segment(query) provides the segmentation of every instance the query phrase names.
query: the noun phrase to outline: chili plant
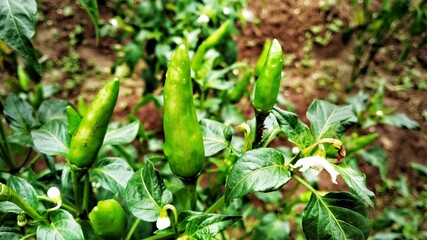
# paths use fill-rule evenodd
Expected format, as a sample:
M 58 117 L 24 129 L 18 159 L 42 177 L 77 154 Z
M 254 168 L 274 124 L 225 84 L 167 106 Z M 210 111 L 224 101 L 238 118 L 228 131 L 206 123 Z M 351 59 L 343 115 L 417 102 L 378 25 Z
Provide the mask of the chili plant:
M 148 156 L 141 167 L 132 158 L 129 163 L 120 157 L 110 157 L 110 153 L 117 153 L 111 145 L 128 144 L 136 135 L 138 128 L 137 122 L 118 129 L 108 130 L 106 125 L 114 107 L 119 84 L 117 80 L 111 80 L 100 91 L 82 117 L 68 103 L 64 103 L 59 114 L 43 116 L 42 126 L 36 129 L 30 124 L 27 132 L 28 146 L 32 146 L 40 155 L 61 156 L 68 162 L 54 164 L 61 178 L 50 169 L 36 175 L 31 169 L 24 168 L 13 174 L 2 174 L 2 179 L 8 180 L 1 187 L 2 222 L 1 235 L 12 237 L 34 236 L 39 239 L 61 237 L 65 239 L 99 238 L 196 239 L 209 239 L 220 234 L 225 237 L 229 226 L 246 221 L 239 207 L 239 199 L 251 193 L 276 191 L 292 181 L 305 187 L 309 193 L 297 199 L 287 198 L 277 207 L 290 216 L 298 203 L 306 204 L 302 219 L 303 232 L 308 239 L 331 238 L 343 238 L 366 239 L 370 231 L 366 205 L 373 206 L 373 194 L 365 185 L 365 176 L 343 163 L 345 148 L 339 138 L 349 126 L 355 123 L 357 119 L 350 106 L 338 106 L 317 99 L 308 108 L 307 115 L 311 125 L 304 124 L 295 114 L 274 106 L 281 80 L 282 52 L 279 42 L 273 39 L 256 86 L 254 104 L 256 115 L 261 115 L 240 123 L 236 128 L 244 133 L 241 139 L 231 126 L 214 120 L 206 119 L 197 120 L 191 85 L 190 60 L 185 46 L 178 47 L 172 57 L 167 74 L 164 95 L 165 156 Z M 324 168 L 331 174 L 331 182 L 338 183 L 337 175 L 341 175 L 351 192 L 325 192 L 317 190 L 303 177 L 311 171 L 317 174 Z M 36 120 L 26 117 L 24 122 L 19 121 L 24 111 L 29 111 L 28 107 L 16 112 L 11 111 L 12 107 L 6 104 L 4 112 L 15 135 L 21 132 L 19 126 Z M 278 136 L 283 136 L 299 150 L 293 155 L 286 154 L 268 145 Z M 268 225 L 278 221 L 285 227 L 287 222 L 279 220 L 273 213 L 261 221 L 265 228 L 247 229 L 248 234 L 255 236 L 265 236 Z M 204 178 L 209 182 L 207 189 L 200 189 Z M 276 82 L 271 89 L 268 80 Z M 260 97 L 272 99 L 260 102 Z M 14 99 L 24 105 L 25 101 Z M 45 181 L 47 185 L 38 184 Z

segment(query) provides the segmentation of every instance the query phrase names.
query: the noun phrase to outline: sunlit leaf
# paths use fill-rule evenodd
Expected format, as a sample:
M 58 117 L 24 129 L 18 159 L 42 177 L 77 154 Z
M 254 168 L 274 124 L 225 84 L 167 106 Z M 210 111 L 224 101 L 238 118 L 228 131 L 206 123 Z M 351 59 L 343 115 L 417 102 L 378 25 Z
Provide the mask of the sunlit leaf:
M 219 122 L 207 119 L 202 119 L 200 122 L 200 126 L 202 131 L 205 151 L 205 156 L 211 156 L 219 152 L 228 146 L 230 143 L 233 132 L 232 128 L 223 124 Z
M 58 155 L 62 156 L 66 158 L 68 157 L 70 142 L 70 136 L 68 132 L 67 122 L 63 120 L 53 120 L 48 122 L 38 129 L 31 132 L 31 135 L 33 139 L 34 146 L 38 152 L 48 155 Z
M 138 132 L 139 126 L 139 122 L 135 121 L 123 127 L 116 129 L 108 129 L 104 139 L 103 145 L 110 144 L 116 145 L 119 144 L 127 144 L 132 142 L 135 138 Z
M 35 0 L 0 0 L 0 39 L 2 40 L 20 54 L 27 61 L 29 65 L 33 66 L 36 71 L 41 75 L 41 67 L 37 58 L 36 53 L 30 40 L 35 35 L 35 29 L 37 5 Z
M 343 163 L 339 164 L 341 165 L 335 165 L 335 168 L 340 174 L 353 193 L 355 194 L 367 203 L 372 207 L 374 207 L 374 204 L 371 198 L 374 197 L 374 193 L 367 188 L 366 185 L 366 178 L 365 174 L 362 173 L 351 168 Z
M 311 123 L 311 129 L 315 139 L 328 138 L 328 137 L 339 136 L 345 131 L 348 126 L 356 122 L 357 119 L 352 110 L 352 107 L 348 105 L 346 106 L 337 106 L 328 102 L 321 100 L 314 100 L 310 106 L 307 112 L 307 117 Z
M 256 191 L 260 191 L 263 192 L 276 190 L 287 183 L 291 178 L 291 173 L 284 165 L 284 157 L 279 151 L 269 148 L 261 148 L 253 150 L 247 152 L 239 159 L 237 161 L 230 172 L 226 186 L 225 199 L 225 203 L 228 204 L 232 199 L 240 197 Z
M 182 234 L 183 239 L 196 239 L 207 240 L 211 239 L 218 233 L 225 229 L 231 225 L 242 218 L 239 216 L 230 216 L 215 214 L 200 213 L 196 212 L 186 211 L 179 214 L 180 226 L 185 225 L 185 231 L 183 235 Z
M 98 161 L 94 167 L 89 170 L 90 180 L 93 182 L 99 182 L 102 187 L 119 196 L 120 197 L 124 196 L 124 192 L 127 184 L 129 180 L 134 173 L 132 169 L 126 161 L 120 158 L 114 157 L 107 157 L 109 158 L 104 158 Z
M 283 110 L 276 107 L 273 109 L 273 113 L 277 120 L 279 124 L 281 129 L 288 139 L 290 141 L 294 144 L 301 149 L 304 149 L 310 145 L 313 141 L 310 130 L 304 123 L 299 120 L 297 115 L 293 113 Z
M 7 186 L 9 187 L 17 193 L 23 200 L 29 204 L 32 208 L 37 210 L 39 206 L 39 201 L 37 197 L 37 194 L 35 190 L 32 185 L 30 185 L 27 181 L 22 178 L 14 176 L 10 176 L 10 177 L 7 181 Z M 17 206 L 15 208 L 19 209 Z
M 73 216 L 69 212 L 60 209 L 49 213 L 49 220 L 50 224 L 48 225 L 42 224 L 38 225 L 37 230 L 37 240 L 55 239 L 79 240 L 84 239 L 83 232 L 80 225 L 76 222 Z
M 172 201 L 172 194 L 165 186 L 162 179 L 159 174 L 154 168 L 154 165 L 148 160 L 147 163 L 144 167 L 133 174 L 126 187 L 125 194 L 125 198 L 127 206 L 133 215 L 145 221 L 152 222 L 156 221 L 162 207 Z

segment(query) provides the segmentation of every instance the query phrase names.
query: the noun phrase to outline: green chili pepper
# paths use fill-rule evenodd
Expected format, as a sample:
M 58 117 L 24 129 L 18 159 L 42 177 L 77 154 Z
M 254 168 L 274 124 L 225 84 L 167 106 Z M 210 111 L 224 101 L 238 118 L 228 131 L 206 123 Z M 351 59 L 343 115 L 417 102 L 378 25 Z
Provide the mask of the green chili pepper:
M 17 72 L 18 76 L 19 83 L 21 88 L 24 92 L 28 92 L 30 89 L 30 79 L 28 75 L 25 71 L 25 70 L 22 66 L 18 66 Z
M 279 91 L 281 78 L 281 73 L 283 65 L 283 56 L 282 49 L 279 42 L 275 39 L 274 39 L 271 46 L 267 56 L 266 60 L 259 77 L 256 83 L 255 89 L 255 93 L 253 105 L 256 111 L 265 113 L 270 112 L 276 102 Z
M 255 67 L 255 75 L 258 76 L 259 76 L 262 70 L 267 57 L 269 51 L 271 46 L 272 42 L 270 39 L 266 39 L 266 40 L 264 44 L 263 49 L 260 56 L 257 61 Z
M 35 108 L 39 107 L 42 102 L 43 102 L 44 98 L 44 94 L 43 85 L 40 83 L 36 85 L 34 91 L 29 93 L 29 100 L 32 106 L 36 107 Z
M 248 86 L 250 82 L 250 80 L 252 76 L 252 72 L 251 70 L 247 70 L 242 77 L 237 83 L 231 91 L 229 97 L 232 103 L 236 103 L 240 101 L 240 100 L 243 96 L 248 90 Z
M 201 44 L 198 48 L 192 60 L 191 64 L 191 68 L 196 72 L 201 68 L 204 56 L 205 56 L 206 51 L 213 47 L 219 44 L 224 37 L 229 33 L 230 29 L 231 21 L 227 20 L 229 21 L 226 21 L 215 31 L 204 41 Z
M 197 176 L 202 170 L 204 163 L 204 148 L 202 134 L 198 121 L 193 101 L 193 97 L 189 57 L 185 45 L 180 45 L 173 54 L 167 71 L 164 89 L 164 117 L 163 121 L 164 127 L 165 141 L 164 152 L 168 160 L 172 172 L 176 175 L 184 179 L 191 179 Z
M 71 139 L 69 158 L 69 162 L 73 165 L 79 168 L 83 168 L 90 167 L 96 159 L 98 152 L 102 145 L 107 129 L 111 117 L 118 97 L 119 89 L 119 80 L 115 79 L 106 83 L 102 89 L 98 93 L 90 105 L 86 114 L 82 119 L 77 129 Z
M 120 203 L 113 199 L 109 199 L 107 200 L 99 201 L 89 214 L 89 219 L 92 226 L 96 234 L 102 236 L 106 238 L 116 239 L 122 236 L 126 228 L 127 222 L 127 218 L 125 213 Z

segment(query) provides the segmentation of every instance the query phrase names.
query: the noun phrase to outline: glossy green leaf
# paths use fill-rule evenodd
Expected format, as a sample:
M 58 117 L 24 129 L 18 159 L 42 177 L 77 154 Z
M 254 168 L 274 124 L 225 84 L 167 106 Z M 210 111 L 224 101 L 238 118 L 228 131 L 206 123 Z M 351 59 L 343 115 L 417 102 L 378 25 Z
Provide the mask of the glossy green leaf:
M 98 5 L 97 0 L 79 0 L 80 3 L 83 7 L 90 17 L 93 23 L 95 29 L 96 39 L 100 38 L 99 37 L 99 20 Z
M 392 115 L 387 115 L 383 117 L 382 123 L 388 124 L 393 126 L 406 129 L 410 129 L 419 130 L 421 129 L 419 124 L 415 121 L 409 118 L 406 114 L 401 113 L 397 113 Z
M 165 186 L 162 179 L 159 174 L 154 168 L 154 165 L 148 160 L 144 167 L 133 174 L 126 187 L 125 194 L 126 205 L 134 216 L 145 221 L 152 222 L 156 221 L 162 207 L 172 201 L 172 194 Z
M 297 115 L 291 112 L 286 111 L 276 107 L 274 107 L 272 111 L 278 122 L 281 129 L 285 134 L 288 140 L 294 144 L 301 149 L 305 149 L 306 147 L 310 146 L 313 141 L 313 137 L 311 135 L 310 129 L 304 123 L 299 120 Z
M 302 223 L 304 233 L 307 239 L 335 239 L 339 240 L 346 239 L 367 239 L 370 232 L 370 224 L 367 215 L 367 210 L 365 205 L 359 198 L 348 192 L 331 192 L 322 197 L 313 193 L 310 200 L 304 211 Z
M 180 213 L 179 217 L 181 225 L 185 224 L 185 231 L 183 235 L 182 234 L 183 239 L 200 240 L 207 240 L 211 239 L 218 233 L 225 229 L 231 225 L 242 218 L 239 216 L 230 216 L 214 214 L 201 213 L 195 212 L 188 211 Z
M 20 54 L 27 61 L 29 65 L 33 66 L 36 71 L 41 75 L 41 68 L 37 58 L 36 53 L 30 40 L 35 35 L 35 29 L 37 5 L 35 0 L 0 0 L 0 39 L 2 40 Z
M 67 162 L 64 166 L 62 170 L 61 177 L 61 184 L 63 191 L 67 191 L 72 189 L 72 174 L 70 164 Z
M 362 150 L 358 152 L 364 159 L 367 163 L 371 165 L 379 168 L 379 170 L 380 176 L 382 181 L 385 182 L 387 178 L 387 170 L 388 166 L 387 161 L 387 157 L 386 153 L 382 148 L 378 147 L 374 147 L 367 150 Z
M 79 240 L 84 239 L 84 236 L 81 227 L 74 219 L 72 215 L 68 212 L 60 209 L 49 213 L 48 217 L 50 224 L 48 225 L 42 224 L 37 226 L 37 240 L 54 239 Z
M 202 131 L 205 151 L 205 156 L 211 156 L 219 152 L 229 146 L 233 132 L 233 129 L 229 126 L 227 126 L 219 122 L 207 119 L 202 119 L 200 122 L 200 126 Z
M 43 101 L 39 108 L 38 113 L 39 119 L 42 124 L 52 120 L 62 120 L 66 122 L 67 121 L 66 108 L 69 104 L 67 101 L 59 99 L 50 99 Z
M 25 201 L 34 209 L 37 210 L 39 206 L 39 201 L 37 197 L 37 194 L 35 190 L 32 185 L 29 184 L 25 179 L 18 177 L 14 176 L 10 176 L 10 177 L 7 181 L 7 186 L 11 188 L 13 190 Z M 17 209 L 21 209 L 19 208 L 16 206 Z
M 70 141 L 70 136 L 68 132 L 68 128 L 65 121 L 61 120 L 53 120 L 48 122 L 38 129 L 31 132 L 31 135 L 33 139 L 34 146 L 38 152 L 48 155 L 58 155 L 62 156 L 66 158 L 68 157 Z
M 118 195 L 120 197 L 124 196 L 124 192 L 127 184 L 129 180 L 133 174 L 133 170 L 128 163 L 124 160 L 120 158 L 114 157 L 109 157 L 101 159 L 97 162 L 95 167 L 90 169 L 89 170 L 90 182 L 99 182 L 103 188 L 108 190 L 113 193 Z
M 262 217 L 260 224 L 256 227 L 252 237 L 252 239 L 275 240 L 285 240 L 289 238 L 290 231 L 291 231 L 289 222 L 283 219 L 279 218 L 273 213 L 270 213 Z
M 374 197 L 374 193 L 367 188 L 366 183 L 366 178 L 365 174 L 355 170 L 348 166 L 343 163 L 340 164 L 335 166 L 336 171 L 339 172 L 350 189 L 351 191 L 367 203 L 370 205 L 368 206 L 374 207 L 374 202 L 370 199 Z
M 114 145 L 121 144 L 127 144 L 132 142 L 135 138 L 138 132 L 139 126 L 139 121 L 135 121 L 123 127 L 116 129 L 108 129 L 104 139 L 103 145 L 110 144 Z
M 225 203 L 229 204 L 230 200 L 243 196 L 256 191 L 260 191 L 263 192 L 277 190 L 288 182 L 291 178 L 291 173 L 284 165 L 284 157 L 279 151 L 269 148 L 261 148 L 253 150 L 247 152 L 239 159 L 237 161 L 230 172 L 226 186 L 225 199 Z
M 352 108 L 350 105 L 344 106 L 337 106 L 328 102 L 321 100 L 314 100 L 308 109 L 307 113 L 307 117 L 311 123 L 311 129 L 315 139 L 318 140 L 323 138 L 327 138 L 335 136 L 339 136 L 345 131 L 347 126 L 358 121 L 352 110 Z

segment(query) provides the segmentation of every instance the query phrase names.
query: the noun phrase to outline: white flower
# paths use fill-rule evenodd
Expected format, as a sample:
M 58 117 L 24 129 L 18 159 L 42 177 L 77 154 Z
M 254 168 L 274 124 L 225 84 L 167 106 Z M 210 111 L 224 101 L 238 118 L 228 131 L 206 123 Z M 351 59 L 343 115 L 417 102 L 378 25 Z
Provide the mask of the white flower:
M 171 223 L 166 211 L 164 211 L 166 214 L 166 215 L 161 213 L 164 212 L 162 211 L 156 222 L 156 227 L 160 230 L 164 229 L 170 226 L 171 224 Z
M 298 160 L 298 162 L 294 165 L 291 164 L 290 167 L 295 168 L 297 168 L 302 167 L 298 170 L 301 172 L 304 172 L 309 169 L 309 168 L 313 170 L 316 175 L 318 175 L 324 168 L 331 176 L 331 180 L 334 184 L 338 184 L 336 180 L 336 179 L 339 174 L 331 163 L 324 158 L 319 156 L 310 156 L 312 157 L 308 157 Z
M 201 14 L 196 21 L 198 23 L 205 23 L 209 22 L 209 17 L 205 14 Z
M 47 191 L 47 195 L 48 197 L 56 202 L 59 202 L 57 201 L 61 200 L 61 195 L 60 190 L 56 187 L 52 187 Z

